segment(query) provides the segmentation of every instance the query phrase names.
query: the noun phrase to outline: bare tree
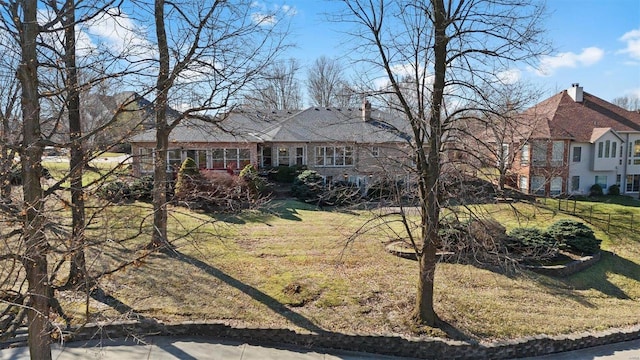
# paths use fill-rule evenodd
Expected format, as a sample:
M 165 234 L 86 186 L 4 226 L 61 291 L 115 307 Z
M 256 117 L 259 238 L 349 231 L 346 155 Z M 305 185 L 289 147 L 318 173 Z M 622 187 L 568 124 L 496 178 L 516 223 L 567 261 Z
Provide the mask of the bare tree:
M 24 244 L 24 255 L 20 259 L 24 268 L 28 285 L 27 300 L 27 315 L 29 327 L 29 335 L 28 339 L 30 354 L 33 359 L 51 359 L 49 328 L 50 285 L 48 279 L 47 243 L 44 234 L 43 189 L 41 185 L 42 169 L 41 161 L 43 150 L 43 145 L 40 129 L 40 118 L 37 45 L 39 26 L 37 21 L 38 3 L 34 0 L 2 2 L 3 12 L 3 30 L 9 32 L 20 48 L 20 61 L 17 72 L 21 90 L 22 134 L 22 145 L 19 150 L 22 167 L 23 210 L 21 236 L 21 240 Z
M 156 46 L 158 56 L 154 106 L 155 116 L 156 141 L 154 171 L 154 230 L 150 247 L 155 248 L 170 246 L 167 234 L 167 151 L 169 147 L 169 134 L 183 119 L 192 118 L 210 121 L 215 113 L 230 108 L 239 97 L 239 92 L 265 69 L 267 65 L 272 63 L 274 56 L 284 49 L 283 42 L 284 35 L 279 26 L 287 14 L 276 11 L 272 13 L 255 13 L 251 1 L 228 2 L 223 0 L 190 2 L 167 2 L 163 0 L 155 0 L 153 9 Z M 169 99 L 182 97 L 190 99 L 180 113 L 168 111 Z M 169 32 L 167 23 L 172 24 Z
M 315 106 L 326 107 L 332 107 L 339 106 L 342 92 L 347 86 L 343 74 L 343 70 L 338 60 L 329 58 L 325 56 L 321 56 L 315 60 L 313 64 L 307 73 L 307 87 L 309 96 Z
M 636 111 L 640 110 L 640 97 L 627 95 L 628 96 L 617 97 L 612 100 L 612 103 L 620 107 L 630 111 Z
M 269 65 L 257 78 L 250 90 L 247 94 L 245 100 L 246 105 L 255 108 L 282 110 L 287 110 L 300 109 L 302 106 L 302 97 L 300 84 L 296 76 L 301 67 L 296 59 L 290 59 L 288 60 L 278 60 Z
M 420 219 L 417 230 L 406 233 L 419 256 L 419 274 L 417 294 L 413 318 L 432 327 L 439 323 L 434 307 L 434 285 L 437 260 L 436 253 L 439 240 L 439 221 L 444 198 L 442 179 L 445 170 L 443 153 L 448 131 L 456 126 L 456 120 L 483 108 L 483 90 L 498 83 L 497 74 L 520 61 L 528 61 L 547 50 L 541 39 L 542 31 L 538 26 L 544 9 L 535 2 L 526 0 L 495 1 L 491 0 L 449 1 L 442 0 L 408 1 L 377 1 L 343 0 L 345 13 L 338 19 L 351 22 L 355 27 L 353 34 L 366 62 L 375 65 L 379 71 L 370 75 L 378 76 L 383 72 L 411 130 L 411 146 L 415 163 L 413 170 L 419 201 Z M 404 86 L 401 82 L 405 74 L 411 79 L 411 86 Z
M 524 116 L 523 111 L 540 97 L 541 92 L 524 83 L 516 82 L 496 85 L 483 91 L 483 106 L 474 111 L 468 111 L 456 121 L 457 125 L 449 130 L 446 148 L 448 153 L 454 152 L 463 158 L 451 159 L 465 165 L 476 173 L 482 173 L 486 177 L 492 180 L 497 174 L 497 183 L 499 191 L 504 191 L 510 173 L 516 160 L 522 161 L 523 156 L 528 158 L 529 143 L 533 136 L 537 135 L 537 129 L 543 119 L 530 116 Z

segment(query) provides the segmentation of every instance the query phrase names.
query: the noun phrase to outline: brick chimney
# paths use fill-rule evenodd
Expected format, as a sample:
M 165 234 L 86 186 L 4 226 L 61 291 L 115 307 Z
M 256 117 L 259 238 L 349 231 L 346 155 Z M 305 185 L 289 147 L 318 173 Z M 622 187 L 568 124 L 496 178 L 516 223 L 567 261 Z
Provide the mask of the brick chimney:
M 370 121 L 371 119 L 371 103 L 365 98 L 364 100 L 363 98 L 362 111 L 362 117 L 365 122 Z
M 583 88 L 579 86 L 579 83 L 573 83 L 571 87 L 567 91 L 569 96 L 576 102 L 583 102 Z

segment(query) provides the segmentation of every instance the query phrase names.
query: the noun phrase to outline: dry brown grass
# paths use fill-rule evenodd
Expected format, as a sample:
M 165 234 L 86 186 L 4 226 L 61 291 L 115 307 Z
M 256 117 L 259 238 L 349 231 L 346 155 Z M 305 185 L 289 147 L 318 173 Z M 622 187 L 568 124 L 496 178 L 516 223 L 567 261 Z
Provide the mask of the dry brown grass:
M 346 239 L 369 215 L 363 211 L 352 214 L 317 210 L 297 202 L 282 202 L 270 213 L 249 212 L 243 215 L 212 218 L 201 214 L 182 214 L 174 217 L 172 227 L 177 234 L 206 220 L 211 222 L 186 238 L 177 241 L 179 254 L 157 254 L 99 282 L 103 290 L 121 303 L 119 310 L 91 300 L 92 321 L 132 315 L 128 311 L 170 322 L 186 320 L 219 320 L 232 324 L 314 331 L 318 329 L 341 333 L 394 334 L 417 334 L 408 320 L 415 296 L 418 267 L 415 261 L 398 258 L 386 252 L 384 245 L 389 239 L 380 233 L 367 235 L 348 245 Z M 511 338 L 543 333 L 556 334 L 624 326 L 637 323 L 640 310 L 640 250 L 635 240 L 624 238 L 609 239 L 603 232 L 597 232 L 606 250 L 600 263 L 580 274 L 564 279 L 557 279 L 526 273 L 510 276 L 468 265 L 439 264 L 436 276 L 436 309 L 440 317 L 471 338 L 487 340 Z M 522 206 L 519 221 L 506 206 L 486 209 L 509 228 L 521 223 L 546 225 L 563 216 Z M 82 297 L 61 293 L 62 300 L 78 321 L 83 321 Z

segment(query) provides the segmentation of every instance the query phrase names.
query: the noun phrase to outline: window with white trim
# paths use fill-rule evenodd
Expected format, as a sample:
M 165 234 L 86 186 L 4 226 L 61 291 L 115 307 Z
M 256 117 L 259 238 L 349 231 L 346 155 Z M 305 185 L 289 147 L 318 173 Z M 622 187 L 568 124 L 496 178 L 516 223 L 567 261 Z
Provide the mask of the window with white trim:
M 339 166 L 337 167 L 352 166 L 353 164 L 353 148 L 350 146 L 315 146 L 315 152 L 316 166 L 322 166 L 326 167 L 331 166 Z
M 180 149 L 172 149 L 167 151 L 167 171 L 176 171 L 180 168 L 182 161 L 182 150 Z
M 575 162 L 581 162 L 581 153 L 582 147 L 580 146 L 574 146 L 573 148 L 572 161 Z
M 278 150 L 278 165 L 281 166 L 289 166 L 290 164 L 290 153 L 289 148 L 285 147 L 279 147 Z
M 626 178 L 626 191 L 629 192 L 639 192 L 640 190 L 640 174 L 636 174 L 632 175 L 627 175 Z
M 580 187 L 580 176 L 572 176 L 571 181 L 571 191 L 579 191 Z
M 563 182 L 561 177 L 553 177 L 550 182 L 550 195 L 558 195 L 562 193 L 562 182 Z
M 560 166 L 563 164 L 564 156 L 564 142 L 562 141 L 554 141 L 552 144 L 552 150 L 551 165 L 554 166 Z
M 226 148 L 211 149 L 212 165 L 212 169 L 227 169 L 240 170 L 251 163 L 250 154 L 250 149 Z
M 526 143 L 522 145 L 521 152 L 520 161 L 520 165 L 525 166 L 529 164 L 530 152 L 529 144 L 527 143 Z
M 155 150 L 152 148 L 139 148 L 139 168 L 141 173 L 149 173 L 154 171 L 154 166 Z
M 532 148 L 532 159 L 533 165 L 538 166 L 547 166 L 547 144 L 544 142 L 534 142 Z
M 607 176 L 605 175 L 596 175 L 595 178 L 595 184 L 598 184 L 604 190 L 608 189 L 607 188 Z
M 543 176 L 533 176 L 531 179 L 531 193 L 539 195 L 544 195 L 545 193 L 545 177 Z

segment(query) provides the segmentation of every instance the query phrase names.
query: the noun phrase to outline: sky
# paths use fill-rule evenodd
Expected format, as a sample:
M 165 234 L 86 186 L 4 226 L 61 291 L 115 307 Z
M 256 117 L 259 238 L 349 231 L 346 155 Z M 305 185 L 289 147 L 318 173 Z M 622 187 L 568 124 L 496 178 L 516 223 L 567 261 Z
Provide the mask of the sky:
M 539 67 L 533 68 L 524 64 L 511 70 L 511 75 L 542 90 L 546 98 L 579 83 L 585 91 L 608 101 L 624 96 L 640 98 L 640 0 L 547 0 L 548 15 L 542 25 L 546 30 L 546 39 L 552 43 L 555 52 L 540 59 Z M 320 55 L 339 59 L 345 68 L 347 75 L 356 73 L 359 69 L 347 57 L 353 47 L 340 24 L 327 20 L 327 14 L 336 12 L 341 5 L 339 1 L 321 0 L 254 0 L 252 4 L 252 19 L 266 19 L 260 15 L 276 10 L 283 12 L 291 23 L 289 42 L 295 44 L 281 57 L 296 59 L 302 67 L 298 74 L 299 80 L 304 81 L 308 69 Z M 127 7 L 123 17 L 116 21 L 106 16 L 104 20 L 84 30 L 87 35 L 78 42 L 87 44 L 85 51 L 90 51 L 93 45 L 90 39 L 95 35 L 101 36 L 102 41 L 118 51 L 128 51 L 130 56 L 143 55 L 135 52 L 149 47 L 147 39 L 141 39 L 128 30 L 142 27 L 132 18 L 126 17 Z
M 579 83 L 585 91 L 611 102 L 616 97 L 627 96 L 640 97 L 640 0 L 547 0 L 548 17 L 543 25 L 547 30 L 546 38 L 552 42 L 554 53 L 541 59 L 537 70 L 524 65 L 516 70 L 521 79 L 532 83 L 542 89 L 547 97 L 570 87 L 574 83 Z M 350 48 L 343 34 L 336 30 L 336 23 L 326 22 L 326 13 L 335 9 L 336 4 L 329 2 L 313 0 L 289 0 L 286 4 L 293 9 L 292 26 L 292 41 L 298 45 L 289 51 L 288 55 L 299 60 L 303 66 L 310 66 L 315 59 L 323 55 L 330 57 L 341 58 Z M 306 74 L 306 70 L 302 69 L 302 75 Z

